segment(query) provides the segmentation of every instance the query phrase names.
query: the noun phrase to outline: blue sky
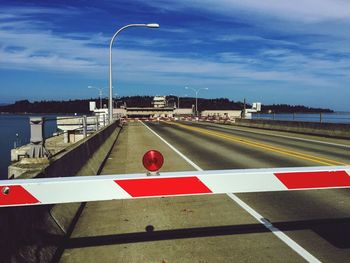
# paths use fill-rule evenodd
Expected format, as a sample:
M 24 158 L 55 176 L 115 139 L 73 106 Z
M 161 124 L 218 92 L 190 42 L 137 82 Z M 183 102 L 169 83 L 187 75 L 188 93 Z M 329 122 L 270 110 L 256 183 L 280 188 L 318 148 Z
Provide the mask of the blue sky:
M 140 0 L 120 1 L 107 0 L 93 1 L 87 0 L 63 1 L 30 1 L 2 0 L 0 7 L 0 102 L 13 102 L 20 99 L 40 100 L 45 99 L 69 99 L 97 97 L 97 90 L 87 89 L 88 85 L 104 87 L 104 95 L 107 96 L 108 76 L 108 49 L 110 38 L 118 28 L 130 23 L 160 23 L 160 29 L 129 28 L 118 36 L 113 49 L 113 66 L 114 86 L 118 95 L 164 95 L 169 94 L 194 96 L 190 91 L 184 89 L 185 86 L 210 89 L 199 94 L 204 98 L 225 97 L 235 100 L 261 101 L 266 104 L 275 103 L 301 104 L 317 107 L 329 107 L 336 110 L 350 111 L 350 2 L 345 0 L 296 0 L 292 1 L 270 0 L 182 0 L 172 1 L 160 0 L 144 1 Z

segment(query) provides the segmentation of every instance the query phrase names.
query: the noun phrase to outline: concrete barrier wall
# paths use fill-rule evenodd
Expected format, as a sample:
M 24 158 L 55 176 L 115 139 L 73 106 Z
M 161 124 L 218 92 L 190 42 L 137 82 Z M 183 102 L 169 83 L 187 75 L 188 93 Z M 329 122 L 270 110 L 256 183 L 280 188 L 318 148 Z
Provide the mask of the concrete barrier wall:
M 7 208 L 0 209 L 0 226 L 2 237 L 0 240 L 0 254 L 1 262 L 45 262 L 58 261 L 65 241 L 70 235 L 84 205 L 80 203 L 50 205 L 29 207 Z M 50 165 L 41 172 L 36 175 L 36 177 L 54 177 L 80 175 L 95 175 L 99 173 L 101 166 L 118 137 L 121 128 L 118 123 L 113 123 L 95 134 L 85 139 L 70 147 L 64 152 L 54 157 L 51 161 Z
M 307 134 L 323 136 L 339 138 L 343 138 L 350 139 L 350 124 L 344 124 L 322 123 L 308 122 L 286 121 L 264 120 L 235 119 L 235 125 L 272 130 L 287 131 L 291 132 Z

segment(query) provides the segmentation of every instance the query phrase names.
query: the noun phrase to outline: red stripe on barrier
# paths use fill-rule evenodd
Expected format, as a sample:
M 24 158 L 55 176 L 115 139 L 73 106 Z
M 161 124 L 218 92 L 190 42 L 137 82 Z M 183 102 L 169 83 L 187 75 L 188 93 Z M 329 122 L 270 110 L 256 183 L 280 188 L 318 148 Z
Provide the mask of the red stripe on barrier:
M 281 173 L 275 173 L 275 176 L 289 189 L 317 188 L 326 188 L 335 187 L 350 186 L 350 176 L 344 171 L 324 171 L 320 172 L 303 172 Z
M 167 178 L 137 179 L 119 180 L 115 180 L 115 182 L 133 197 L 161 196 L 174 195 L 197 194 L 212 193 L 210 189 L 205 185 L 196 177 L 183 177 L 179 178 Z
M 1 187 L 0 198 L 0 205 L 2 206 L 6 206 L 24 204 L 37 204 L 41 202 L 38 200 L 33 196 L 26 190 L 21 186 L 19 185 L 12 185 L 10 186 L 3 186 Z

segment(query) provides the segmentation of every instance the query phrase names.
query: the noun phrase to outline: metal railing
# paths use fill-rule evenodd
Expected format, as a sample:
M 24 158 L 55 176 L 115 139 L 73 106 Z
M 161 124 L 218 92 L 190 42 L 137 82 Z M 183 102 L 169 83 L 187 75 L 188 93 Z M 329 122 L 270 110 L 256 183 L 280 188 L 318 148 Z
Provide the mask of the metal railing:
M 71 136 L 82 135 L 82 138 L 86 138 L 89 133 L 93 133 L 108 125 L 108 118 L 107 114 L 99 114 L 94 116 L 90 116 L 82 115 L 84 116 L 62 117 L 51 118 L 39 117 L 30 117 L 30 138 L 29 149 L 27 152 L 28 158 L 39 158 L 50 157 L 50 152 L 46 149 L 45 145 L 45 141 L 50 138 L 63 134 L 64 143 L 69 143 L 73 140 L 70 139 Z M 46 136 L 45 131 L 45 124 L 52 121 L 56 121 L 57 127 L 57 132 L 51 135 Z

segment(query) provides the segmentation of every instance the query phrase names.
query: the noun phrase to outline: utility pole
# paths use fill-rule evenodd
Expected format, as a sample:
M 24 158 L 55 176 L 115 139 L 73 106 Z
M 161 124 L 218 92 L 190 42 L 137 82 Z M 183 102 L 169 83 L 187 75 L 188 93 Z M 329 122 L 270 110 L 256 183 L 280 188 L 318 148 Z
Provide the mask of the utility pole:
M 244 98 L 243 112 L 242 116 L 244 117 L 242 118 L 245 118 L 246 110 L 246 98 Z

